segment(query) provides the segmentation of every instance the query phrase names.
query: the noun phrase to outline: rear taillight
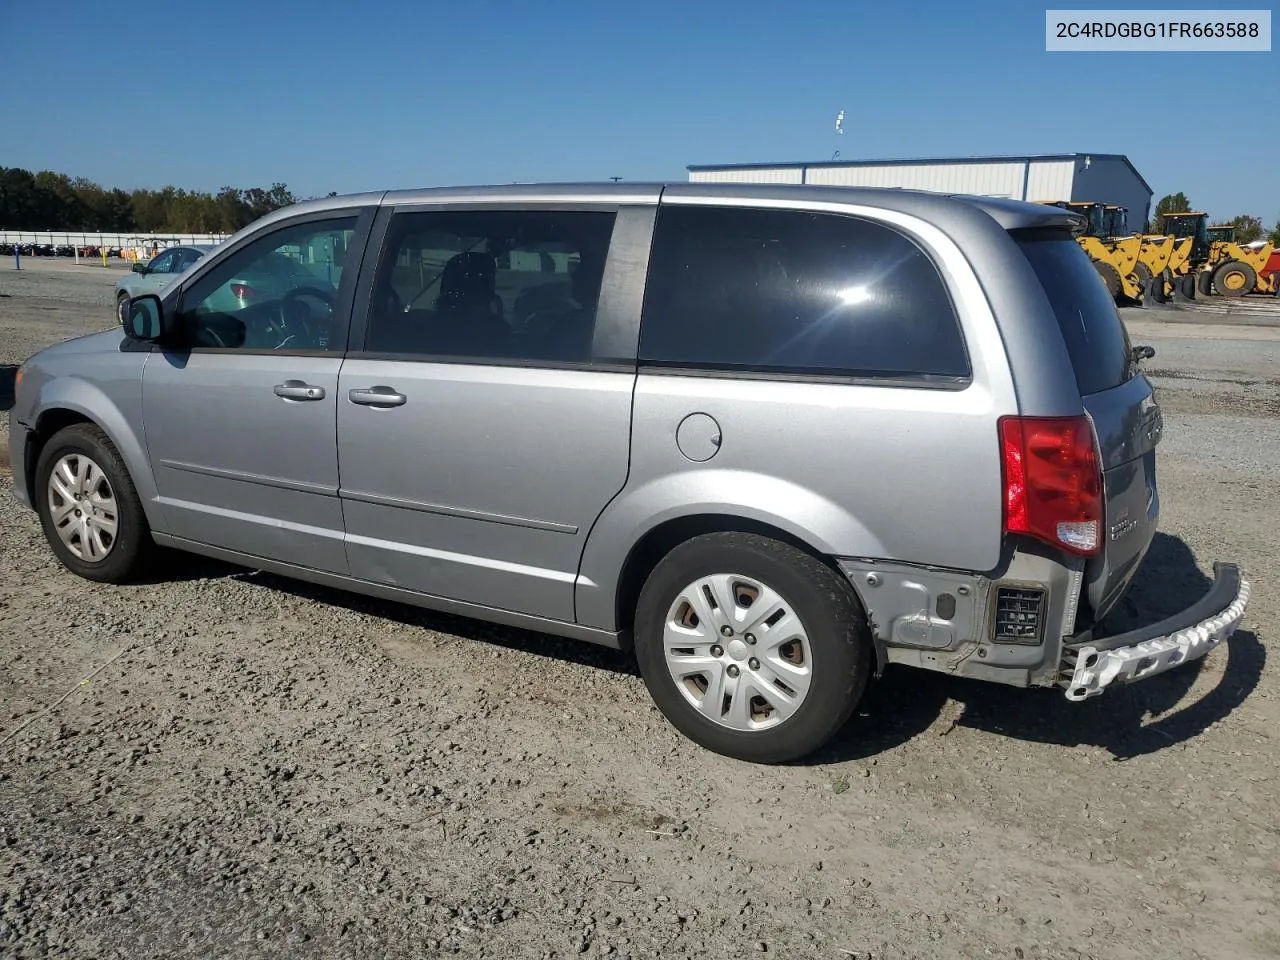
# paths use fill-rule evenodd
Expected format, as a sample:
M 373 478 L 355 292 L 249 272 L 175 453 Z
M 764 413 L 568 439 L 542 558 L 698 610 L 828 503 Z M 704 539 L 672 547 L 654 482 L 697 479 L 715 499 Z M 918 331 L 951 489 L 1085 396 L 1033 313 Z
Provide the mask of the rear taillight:
M 1066 550 L 1086 556 L 1096 554 L 1100 548 L 1103 512 L 1101 471 L 1090 419 L 1082 415 L 1062 418 L 1006 417 L 999 420 L 1004 479 L 1004 528 L 1007 533 L 1026 534 Z
M 232 283 L 230 286 L 231 291 L 236 298 L 242 300 L 252 299 L 256 296 L 256 292 L 251 286 L 241 283 Z

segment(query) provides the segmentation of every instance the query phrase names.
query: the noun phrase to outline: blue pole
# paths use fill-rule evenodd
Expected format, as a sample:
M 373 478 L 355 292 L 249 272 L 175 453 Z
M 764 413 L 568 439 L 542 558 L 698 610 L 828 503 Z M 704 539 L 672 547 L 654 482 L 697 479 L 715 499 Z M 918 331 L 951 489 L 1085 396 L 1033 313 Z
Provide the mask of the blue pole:
M 16 270 L 21 270 L 20 261 L 21 256 L 20 251 L 21 243 L 19 242 L 14 245 L 15 267 Z

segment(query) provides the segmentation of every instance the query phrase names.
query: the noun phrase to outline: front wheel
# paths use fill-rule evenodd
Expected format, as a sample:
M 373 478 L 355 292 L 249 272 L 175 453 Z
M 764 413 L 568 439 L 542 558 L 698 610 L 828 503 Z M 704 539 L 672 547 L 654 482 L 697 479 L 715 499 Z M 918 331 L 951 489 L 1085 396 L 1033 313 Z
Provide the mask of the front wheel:
M 80 422 L 57 432 L 44 446 L 37 461 L 33 494 L 46 538 L 62 564 L 81 577 L 98 582 L 123 583 L 133 579 L 143 568 L 154 545 L 139 497 L 120 456 L 105 433 L 95 425 Z
M 1138 261 L 1133 271 L 1139 291 L 1139 298 L 1145 300 L 1148 290 L 1152 283 L 1153 278 L 1153 274 L 1148 264 L 1142 261 Z
M 1121 278 L 1116 268 L 1112 265 L 1104 261 L 1094 261 L 1094 267 L 1110 296 L 1114 300 L 1120 296 L 1122 288 Z
M 821 561 L 787 544 L 754 534 L 718 533 L 696 537 L 673 549 L 654 569 L 641 591 L 635 618 L 635 648 L 641 674 L 661 713 L 685 736 L 713 752 L 751 762 L 779 763 L 804 757 L 826 744 L 848 719 L 866 687 L 874 655 L 864 614 L 850 583 Z

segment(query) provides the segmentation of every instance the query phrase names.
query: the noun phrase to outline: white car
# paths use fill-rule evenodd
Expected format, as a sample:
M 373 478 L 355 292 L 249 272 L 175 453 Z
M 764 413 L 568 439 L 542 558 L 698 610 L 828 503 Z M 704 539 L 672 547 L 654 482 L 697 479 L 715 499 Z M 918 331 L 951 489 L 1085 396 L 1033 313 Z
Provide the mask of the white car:
M 131 273 L 121 278 L 115 288 L 117 311 L 129 298 L 148 293 L 158 294 L 172 281 L 214 249 L 214 245 L 190 244 L 168 247 L 149 261 L 134 263 Z

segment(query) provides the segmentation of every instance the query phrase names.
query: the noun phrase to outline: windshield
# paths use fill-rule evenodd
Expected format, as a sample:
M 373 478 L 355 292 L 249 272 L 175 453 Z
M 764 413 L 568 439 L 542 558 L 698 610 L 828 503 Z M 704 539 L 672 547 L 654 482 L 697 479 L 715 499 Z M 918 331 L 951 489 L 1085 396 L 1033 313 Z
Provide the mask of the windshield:
M 1203 217 L 1193 216 L 1166 216 L 1163 221 L 1163 233 L 1179 238 L 1194 237 L 1198 240 L 1207 238 Z
M 1039 279 L 1052 305 L 1071 359 L 1082 397 L 1120 386 L 1129 379 L 1131 370 L 1130 347 L 1127 333 L 1112 299 L 1088 257 L 1075 241 L 1058 232 L 1018 237 L 1019 244 Z
M 1100 237 L 1106 235 L 1104 216 L 1105 212 L 1103 206 L 1095 204 L 1090 207 L 1088 211 L 1088 236 Z

